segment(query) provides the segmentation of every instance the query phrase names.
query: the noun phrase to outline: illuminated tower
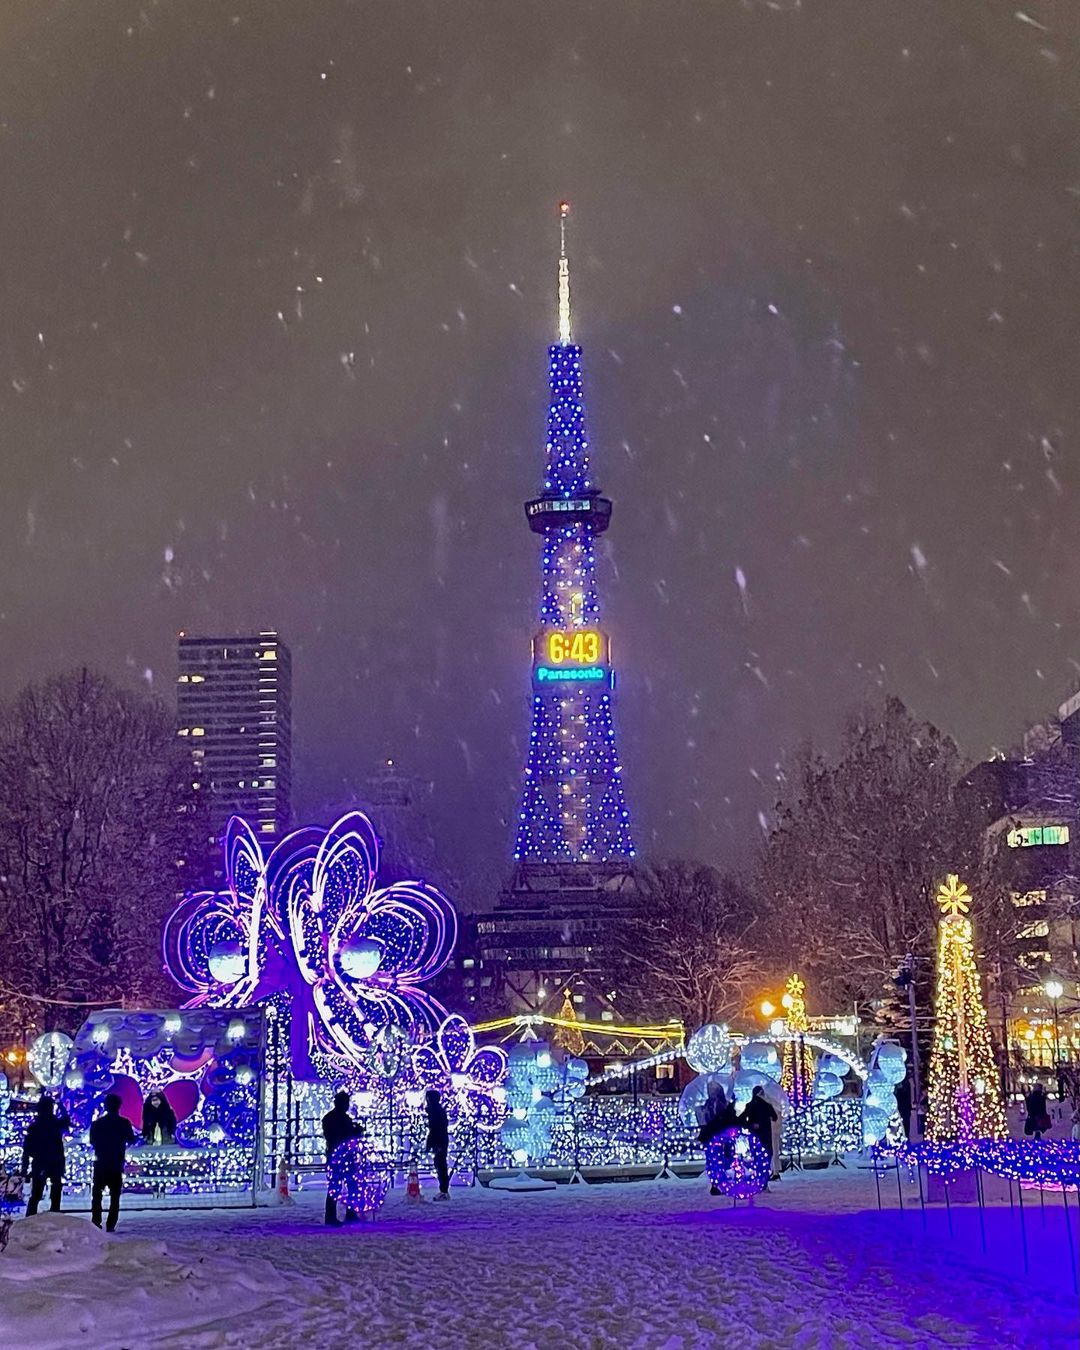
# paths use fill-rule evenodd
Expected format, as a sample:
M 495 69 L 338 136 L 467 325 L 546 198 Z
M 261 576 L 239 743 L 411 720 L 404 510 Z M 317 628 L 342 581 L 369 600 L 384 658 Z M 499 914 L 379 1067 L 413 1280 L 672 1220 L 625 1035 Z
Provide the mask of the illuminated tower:
M 566 249 L 567 203 L 559 207 L 558 341 L 549 348 L 549 399 L 544 490 L 525 505 L 528 526 L 543 539 L 538 631 L 533 640 L 533 692 L 530 742 L 514 857 L 522 864 L 623 864 L 635 855 L 615 741 L 612 711 L 614 677 L 609 640 L 601 624 L 595 560 L 595 539 L 610 523 L 612 505 L 591 480 L 582 383 L 581 348 L 572 341 L 569 271 Z
M 628 904 L 634 848 L 615 741 L 612 707 L 614 680 L 609 638 L 602 626 L 595 558 L 595 539 L 609 524 L 612 504 L 593 483 L 590 473 L 582 384 L 581 348 L 572 341 L 566 226 L 568 205 L 560 204 L 560 250 L 558 274 L 558 341 L 549 348 L 549 399 L 544 490 L 524 507 L 529 527 L 543 539 L 538 628 L 532 642 L 532 721 L 524 785 L 517 821 L 514 875 L 494 911 L 478 916 L 475 956 L 468 959 L 493 1008 L 557 1013 L 568 998 L 578 1017 L 618 1019 L 620 1010 L 611 1004 L 615 983 L 609 946 L 611 927 Z

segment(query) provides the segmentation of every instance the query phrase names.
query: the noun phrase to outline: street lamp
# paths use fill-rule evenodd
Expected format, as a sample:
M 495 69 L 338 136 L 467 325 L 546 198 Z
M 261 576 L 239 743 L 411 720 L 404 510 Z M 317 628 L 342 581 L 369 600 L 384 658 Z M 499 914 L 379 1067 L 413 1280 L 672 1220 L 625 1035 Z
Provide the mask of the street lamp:
M 760 1006 L 761 1015 L 765 1018 L 771 1018 L 776 1010 L 775 1005 L 768 1000 L 764 1000 Z
M 1061 1064 L 1059 1022 L 1059 1001 L 1064 992 L 1063 984 L 1056 979 L 1046 980 L 1043 987 L 1045 995 L 1050 999 L 1052 1005 L 1054 1025 L 1054 1048 L 1055 1066 L 1060 1084 L 1061 1074 Z

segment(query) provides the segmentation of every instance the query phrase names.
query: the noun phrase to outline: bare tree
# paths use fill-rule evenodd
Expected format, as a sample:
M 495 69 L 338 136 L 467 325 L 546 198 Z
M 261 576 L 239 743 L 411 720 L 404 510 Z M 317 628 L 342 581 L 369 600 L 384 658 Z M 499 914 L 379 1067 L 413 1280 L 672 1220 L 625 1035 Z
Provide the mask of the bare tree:
M 929 982 L 938 914 L 934 902 L 937 885 L 948 872 L 957 872 L 974 887 L 984 877 L 980 825 L 955 791 L 963 766 L 955 744 L 932 725 L 918 722 L 899 699 L 893 697 L 863 710 L 849 721 L 839 752 L 830 758 L 805 749 L 785 784 L 774 826 L 763 849 L 758 883 L 777 972 L 798 968 L 820 995 L 838 1008 L 880 1001 L 890 994 L 897 969 L 907 953 L 917 956 L 916 979 Z M 925 1001 L 930 990 L 923 984 L 919 996 Z
M 120 689 L 102 676 L 83 670 L 31 685 L 0 711 L 0 1003 L 9 1024 L 44 1026 L 78 1025 L 85 1013 L 82 1002 L 136 1002 L 168 996 L 160 959 L 161 922 L 184 885 L 183 861 L 205 846 L 206 825 L 192 783 L 190 762 L 177 741 L 173 716 L 161 703 Z
M 757 923 L 753 897 L 739 880 L 704 864 L 688 861 L 669 861 L 642 867 L 636 870 L 634 896 L 630 912 L 617 926 L 612 945 L 617 964 L 620 1003 L 633 1009 L 634 1015 L 658 1018 L 680 1017 L 688 1029 L 740 1014 L 755 991 L 762 967 L 753 932 Z

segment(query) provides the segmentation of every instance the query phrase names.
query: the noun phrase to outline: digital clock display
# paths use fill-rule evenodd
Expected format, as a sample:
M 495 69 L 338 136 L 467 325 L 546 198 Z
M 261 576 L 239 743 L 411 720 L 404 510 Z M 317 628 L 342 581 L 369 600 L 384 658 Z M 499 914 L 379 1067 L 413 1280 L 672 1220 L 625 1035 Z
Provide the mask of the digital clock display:
M 573 628 L 557 630 L 546 629 L 537 634 L 533 642 L 533 680 L 536 687 L 595 685 L 612 686 L 613 680 L 609 662 L 609 642 L 606 634 L 597 629 Z
M 538 660 L 554 667 L 581 667 L 606 664 L 608 659 L 606 635 L 595 629 L 548 630 L 538 636 L 534 649 Z

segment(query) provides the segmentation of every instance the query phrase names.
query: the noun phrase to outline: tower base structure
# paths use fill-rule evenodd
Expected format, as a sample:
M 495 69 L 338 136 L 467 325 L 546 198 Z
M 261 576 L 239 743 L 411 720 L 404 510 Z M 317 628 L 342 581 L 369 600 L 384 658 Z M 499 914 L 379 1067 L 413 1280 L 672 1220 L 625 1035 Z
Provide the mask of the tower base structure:
M 583 1016 L 595 1018 L 610 1013 L 616 982 L 611 941 L 614 928 L 627 913 L 633 898 L 633 877 L 628 862 L 621 860 L 604 863 L 522 863 L 517 866 L 494 911 L 477 919 L 477 952 L 485 976 L 491 976 L 490 994 L 509 1012 L 537 1012 L 557 1009 L 565 991 L 569 989 Z

